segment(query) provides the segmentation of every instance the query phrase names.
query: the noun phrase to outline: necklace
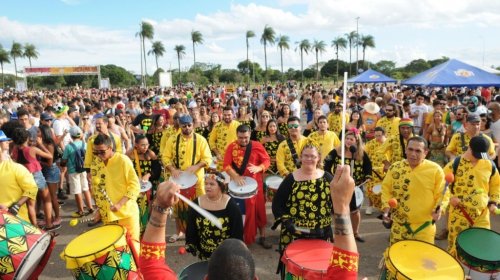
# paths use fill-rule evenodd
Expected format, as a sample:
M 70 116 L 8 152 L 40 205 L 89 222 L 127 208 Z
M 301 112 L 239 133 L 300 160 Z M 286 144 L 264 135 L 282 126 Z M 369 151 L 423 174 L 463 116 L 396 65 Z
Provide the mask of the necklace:
M 217 204 L 218 203 L 222 200 L 223 196 L 223 194 L 222 194 L 219 196 L 220 197 L 214 200 L 210 199 L 207 195 L 206 198 L 206 200 L 211 203 L 213 204 Z

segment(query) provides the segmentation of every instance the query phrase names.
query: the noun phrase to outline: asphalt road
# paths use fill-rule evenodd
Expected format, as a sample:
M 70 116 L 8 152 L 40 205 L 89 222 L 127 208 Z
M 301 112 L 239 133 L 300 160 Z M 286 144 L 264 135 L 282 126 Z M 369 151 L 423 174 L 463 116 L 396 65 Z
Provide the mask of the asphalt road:
M 361 257 L 360 259 L 359 272 L 360 278 L 377 279 L 380 273 L 378 267 L 383 251 L 387 248 L 389 234 L 388 230 L 384 228 L 376 217 L 376 215 L 366 216 L 363 211 L 361 227 L 361 234 L 366 239 L 366 243 L 358 243 L 358 248 Z M 86 224 L 80 224 L 75 227 L 69 227 L 70 214 L 75 208 L 74 200 L 70 199 L 62 206 L 63 224 L 62 228 L 58 230 L 59 234 L 56 238 L 56 245 L 48 263 L 45 268 L 40 278 L 41 280 L 56 279 L 72 279 L 70 272 L 65 267 L 65 263 L 61 260 L 59 256 L 67 244 L 78 235 L 89 229 Z M 261 280 L 272 279 L 280 279 L 275 273 L 279 255 L 276 251 L 276 245 L 270 250 L 266 250 L 255 243 L 249 247 L 253 255 L 256 262 L 257 274 Z M 182 241 L 167 245 L 167 263 L 179 274 L 183 268 L 192 263 L 197 262 L 197 259 L 189 254 L 182 255 L 178 254 L 178 248 L 183 245 Z M 274 244 L 278 244 L 278 232 L 269 230 L 268 233 L 270 241 Z M 500 220 L 498 216 L 493 218 L 493 229 L 500 233 Z M 174 233 L 174 224 L 171 219 L 167 224 L 167 235 Z M 273 221 L 269 202 L 268 205 L 268 225 L 270 226 Z M 445 248 L 447 242 L 443 241 L 437 241 L 436 245 Z M 92 246 L 92 244 L 82 244 L 82 246 Z

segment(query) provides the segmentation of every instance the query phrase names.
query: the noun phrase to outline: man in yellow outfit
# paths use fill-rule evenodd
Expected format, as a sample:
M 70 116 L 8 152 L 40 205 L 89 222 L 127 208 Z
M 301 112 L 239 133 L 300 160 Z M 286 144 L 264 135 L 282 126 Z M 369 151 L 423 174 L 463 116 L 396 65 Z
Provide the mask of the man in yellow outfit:
M 213 128 L 210 134 L 209 138 L 209 142 L 210 148 L 213 152 L 217 159 L 217 169 L 219 172 L 223 171 L 224 154 L 228 145 L 237 139 L 237 135 L 236 130 L 240 123 L 233 119 L 233 111 L 231 107 L 224 107 L 222 121 L 216 124 Z
M 182 170 L 183 171 L 194 174 L 197 178 L 196 186 L 193 187 L 193 191 L 186 195 L 190 200 L 205 193 L 204 186 L 204 177 L 205 173 L 204 168 L 210 165 L 212 161 L 209 145 L 204 137 L 194 132 L 193 120 L 190 115 L 185 114 L 179 116 L 178 122 L 181 129 L 181 133 L 170 137 L 166 144 L 164 151 L 161 158 L 164 165 L 170 173 L 172 177 L 177 178 Z M 174 242 L 183 237 L 186 230 L 188 208 L 187 204 L 180 202 L 175 206 L 176 226 L 177 232 L 171 237 L 169 241 Z
M 466 229 L 473 227 L 485 228 L 490 229 L 490 212 L 494 214 L 500 199 L 500 176 L 498 170 L 488 156 L 490 145 L 489 141 L 485 138 L 481 136 L 475 136 L 470 139 L 469 145 L 467 150 L 462 156 L 447 164 L 444 168 L 445 174 L 454 173 L 454 182 L 450 184 L 445 196 L 443 203 L 444 207 L 450 202 L 449 212 L 448 227 L 449 231 L 448 238 L 448 250 L 451 255 L 457 258 L 457 253 L 455 245 L 456 239 L 459 233 Z M 454 163 L 456 169 L 454 172 Z
M 405 118 L 400 120 L 399 125 L 399 134 L 388 138 L 383 145 L 382 150 L 383 152 L 388 154 L 389 160 L 384 161 L 384 171 L 387 171 L 391 163 L 395 163 L 408 157 L 405 152 L 407 144 L 410 138 L 414 136 L 413 133 L 413 123 L 412 119 Z
M 384 161 L 388 161 L 388 154 L 382 150 L 383 145 L 387 139 L 385 135 L 385 130 L 381 127 L 376 127 L 374 130 L 374 136 L 375 138 L 367 142 L 365 146 L 365 150 L 372 163 L 372 179 L 366 184 L 367 190 L 367 195 L 369 199 L 369 205 L 366 209 L 366 214 L 370 216 L 373 212 L 373 208 L 381 210 L 381 188 L 376 194 L 373 189 L 376 185 L 380 186 L 385 176 L 384 165 Z
M 328 124 L 329 126 L 329 130 L 334 132 L 339 136 L 342 129 L 342 111 L 343 107 L 341 102 L 338 102 L 335 106 L 334 111 L 329 113 L 327 117 Z M 349 115 L 346 111 L 345 115 L 346 123 L 350 122 L 349 121 Z
M 283 141 L 279 144 L 278 149 L 276 155 L 276 162 L 278 171 L 283 178 L 300 167 L 300 163 L 298 157 L 301 154 L 303 146 L 304 146 L 308 139 L 301 134 L 300 119 L 295 116 L 291 116 L 287 122 L 289 135 L 289 139 Z
M 386 137 L 391 138 L 389 137 L 395 136 L 399 134 L 399 125 L 400 119 L 397 115 L 397 107 L 394 103 L 390 103 L 385 106 L 385 116 L 384 116 L 377 121 L 377 127 L 382 127 L 385 131 Z
M 321 163 L 323 161 L 330 151 L 339 146 L 340 146 L 340 141 L 336 133 L 328 130 L 328 124 L 327 117 L 323 116 L 319 116 L 317 120 L 318 126 L 318 131 L 312 132 L 308 137 L 309 139 L 318 144 L 320 148 L 321 158 Z
M 425 139 L 421 137 L 413 137 L 408 140 L 406 148 L 407 159 L 396 162 L 392 164 L 382 184 L 382 205 L 384 222 L 389 223 L 392 218 L 392 224 L 390 238 L 391 245 L 398 241 L 411 239 L 424 241 L 433 244 L 436 228 L 433 221 L 437 221 L 440 217 L 441 209 L 435 210 L 443 198 L 444 180 L 444 175 L 443 171 L 439 165 L 435 163 L 425 159 L 428 152 L 427 143 Z M 391 217 L 389 217 L 390 208 L 389 200 L 396 199 L 398 205 L 391 210 Z

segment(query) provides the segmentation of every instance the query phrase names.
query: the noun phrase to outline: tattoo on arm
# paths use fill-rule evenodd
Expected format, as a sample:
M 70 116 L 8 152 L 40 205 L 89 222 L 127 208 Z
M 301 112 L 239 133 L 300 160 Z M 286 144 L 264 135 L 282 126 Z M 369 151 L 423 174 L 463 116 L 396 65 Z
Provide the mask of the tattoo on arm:
M 156 219 L 156 218 L 152 216 L 149 220 L 149 224 L 150 224 L 155 227 L 164 227 L 166 226 L 166 222 L 162 222 L 160 219 Z
M 348 235 L 353 234 L 353 231 L 349 214 L 345 215 L 338 214 L 334 214 L 333 216 L 334 222 L 334 234 L 337 235 Z

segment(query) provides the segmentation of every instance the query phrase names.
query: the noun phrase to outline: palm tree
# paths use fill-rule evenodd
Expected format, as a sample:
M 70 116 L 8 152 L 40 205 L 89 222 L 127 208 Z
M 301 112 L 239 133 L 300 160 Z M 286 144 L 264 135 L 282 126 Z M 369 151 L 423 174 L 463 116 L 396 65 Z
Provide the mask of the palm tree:
M 338 81 L 339 61 L 339 51 L 344 50 L 347 46 L 347 41 L 345 38 L 338 36 L 332 42 L 332 47 L 336 48 L 335 49 L 337 63 L 336 68 L 336 78 Z
M 267 25 L 266 25 L 263 31 L 260 42 L 264 45 L 265 63 L 265 69 L 267 74 L 267 51 L 266 47 L 268 43 L 271 45 L 273 45 L 275 40 L 275 32 L 273 28 Z
M 314 40 L 314 42 L 312 46 L 312 49 L 315 51 L 316 55 L 316 65 L 317 77 L 317 81 L 319 78 L 319 60 L 318 55 L 319 53 L 323 53 L 326 49 L 326 44 L 325 42 L 321 40 L 321 41 Z
M 144 58 L 144 69 L 143 84 L 146 84 L 147 79 L 144 77 L 147 77 L 147 69 L 146 56 L 145 43 L 145 39 L 147 39 L 152 40 L 154 36 L 154 30 L 153 25 L 149 23 L 144 21 L 142 23 L 141 21 L 141 26 L 140 30 L 136 35 L 140 36 L 140 38 L 142 45 L 142 49 L 141 51 Z M 142 69 L 142 61 L 141 63 L 141 71 Z M 142 72 L 141 75 L 142 77 Z
M 288 50 L 289 48 L 289 42 L 290 40 L 288 36 L 284 35 L 280 35 L 276 40 L 277 45 L 280 50 L 281 65 L 281 69 L 282 75 L 284 74 L 283 69 L 283 59 L 282 52 L 283 54 L 283 49 Z
M 195 47 L 196 44 L 203 44 L 203 37 L 201 33 L 202 32 L 196 31 L 192 31 L 191 34 L 191 39 L 193 43 L 193 56 L 194 62 L 193 66 L 195 66 L 196 62 Z
M 356 44 L 358 35 L 356 31 L 351 31 L 350 33 L 346 33 L 345 36 L 349 44 L 349 75 L 351 75 L 352 53 L 352 46 L 353 48 Z
M 185 46 L 181 45 L 176 45 L 174 49 L 177 54 L 178 62 L 179 79 L 179 83 L 181 79 L 180 60 L 185 54 Z
M 305 39 L 299 42 L 298 43 L 298 49 L 300 50 L 301 62 L 301 69 L 302 81 L 304 80 L 303 73 L 303 55 L 304 51 L 307 55 L 310 49 L 311 51 L 311 45 L 309 41 L 310 40 Z
M 158 57 L 159 57 L 163 56 L 166 51 L 164 46 L 162 42 L 160 41 L 155 41 L 154 43 L 153 41 L 152 47 L 150 51 L 148 51 L 148 55 L 154 55 L 155 57 L 157 69 L 157 71 L 159 67 L 158 62 Z
M 375 48 L 375 46 L 374 37 L 371 35 L 361 35 L 359 42 L 360 46 L 362 46 L 363 58 L 362 57 L 363 64 L 362 62 L 363 67 L 365 63 L 365 54 L 366 48 L 370 47 L 371 48 Z
M 255 37 L 255 33 L 253 31 L 249 30 L 246 33 L 246 38 L 247 56 L 247 75 L 251 74 L 250 73 L 250 69 L 249 52 L 249 38 Z
M 29 43 L 26 43 L 24 47 L 24 57 L 27 57 L 29 61 L 30 69 L 32 66 L 31 60 L 32 58 L 37 59 L 39 54 L 34 45 Z
M 3 67 L 4 63 L 10 63 L 10 61 L 9 52 L 6 50 L 0 45 L 0 63 L 2 75 L 2 88 L 4 88 L 4 72 Z
M 11 59 L 12 57 L 14 61 L 15 71 L 15 75 L 17 81 L 17 67 L 16 58 L 19 57 L 23 57 L 23 49 L 21 44 L 14 41 L 11 48 L 10 53 Z

